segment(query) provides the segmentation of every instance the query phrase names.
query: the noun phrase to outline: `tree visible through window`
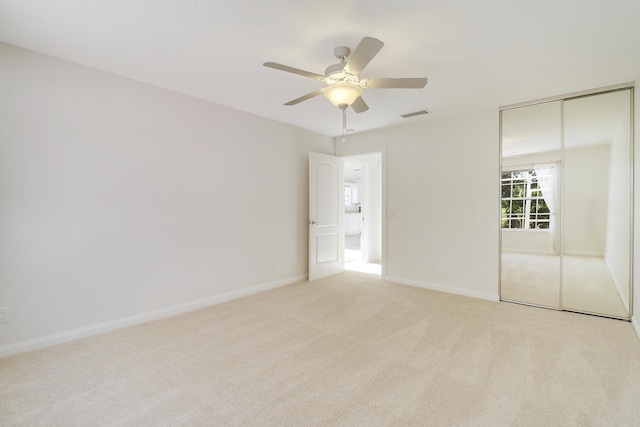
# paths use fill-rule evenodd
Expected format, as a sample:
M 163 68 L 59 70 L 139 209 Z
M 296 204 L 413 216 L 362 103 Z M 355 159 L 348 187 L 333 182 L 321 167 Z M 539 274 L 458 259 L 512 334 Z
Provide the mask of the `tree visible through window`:
M 537 172 L 533 169 L 529 169 L 508 171 L 503 172 L 501 181 L 502 225 L 502 229 L 549 229 L 549 224 L 550 212 L 539 187 Z

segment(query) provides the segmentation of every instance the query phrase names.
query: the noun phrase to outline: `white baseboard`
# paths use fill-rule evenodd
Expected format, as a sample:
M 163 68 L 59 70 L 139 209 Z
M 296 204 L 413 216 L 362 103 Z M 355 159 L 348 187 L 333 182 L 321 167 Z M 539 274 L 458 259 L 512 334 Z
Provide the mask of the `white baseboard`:
M 564 253 L 566 255 L 573 256 L 594 257 L 604 257 L 605 253 L 598 251 L 571 251 L 565 250 Z
M 293 277 L 215 296 L 130 316 L 98 324 L 50 335 L 0 347 L 0 358 L 20 353 L 34 350 L 99 334 L 134 325 L 170 317 L 178 315 L 253 294 L 307 280 L 307 274 Z
M 499 301 L 499 295 L 491 293 L 483 292 L 467 289 L 431 283 L 391 276 L 386 276 L 384 280 L 405 285 L 443 292 L 453 294 L 476 298 L 493 301 Z
M 640 339 L 640 320 L 637 316 L 633 316 L 631 319 L 632 325 L 639 339 Z
M 503 247 L 503 252 L 509 253 L 522 254 L 544 255 L 556 255 L 548 250 L 534 249 L 518 249 L 514 248 L 512 249 Z

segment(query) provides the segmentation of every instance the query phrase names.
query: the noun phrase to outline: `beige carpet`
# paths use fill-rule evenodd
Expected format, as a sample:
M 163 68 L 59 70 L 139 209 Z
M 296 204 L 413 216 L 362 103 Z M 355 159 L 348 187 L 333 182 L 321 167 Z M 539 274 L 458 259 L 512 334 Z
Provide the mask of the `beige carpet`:
M 491 302 L 387 283 L 371 275 L 349 272 L 328 279 L 291 285 L 179 316 L 0 360 L 0 425 L 81 425 L 344 426 L 537 425 L 640 425 L 640 342 L 628 322 L 510 304 Z

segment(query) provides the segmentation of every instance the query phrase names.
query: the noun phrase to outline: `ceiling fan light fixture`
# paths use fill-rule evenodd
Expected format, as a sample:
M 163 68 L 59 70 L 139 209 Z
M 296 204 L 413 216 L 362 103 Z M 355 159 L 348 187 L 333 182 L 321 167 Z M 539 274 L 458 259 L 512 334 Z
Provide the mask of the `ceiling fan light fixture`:
M 362 93 L 362 88 L 358 85 L 344 82 L 342 83 L 338 82 L 325 88 L 322 93 L 326 96 L 333 105 L 338 106 L 345 104 L 349 107 Z

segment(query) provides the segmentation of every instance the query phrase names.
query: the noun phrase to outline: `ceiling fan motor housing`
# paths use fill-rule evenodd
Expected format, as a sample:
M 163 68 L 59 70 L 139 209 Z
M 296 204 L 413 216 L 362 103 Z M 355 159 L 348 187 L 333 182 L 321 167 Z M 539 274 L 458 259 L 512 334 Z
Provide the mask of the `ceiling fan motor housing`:
M 343 46 L 339 46 L 334 49 L 334 53 L 335 57 L 339 59 L 341 62 L 345 62 L 348 56 L 350 55 L 351 51 L 349 47 Z
M 334 49 L 334 56 L 341 61 L 337 64 L 333 64 L 326 68 L 325 72 L 325 76 L 329 77 L 334 74 L 342 73 L 345 67 L 347 58 L 351 52 L 350 48 L 345 46 L 339 46 Z

